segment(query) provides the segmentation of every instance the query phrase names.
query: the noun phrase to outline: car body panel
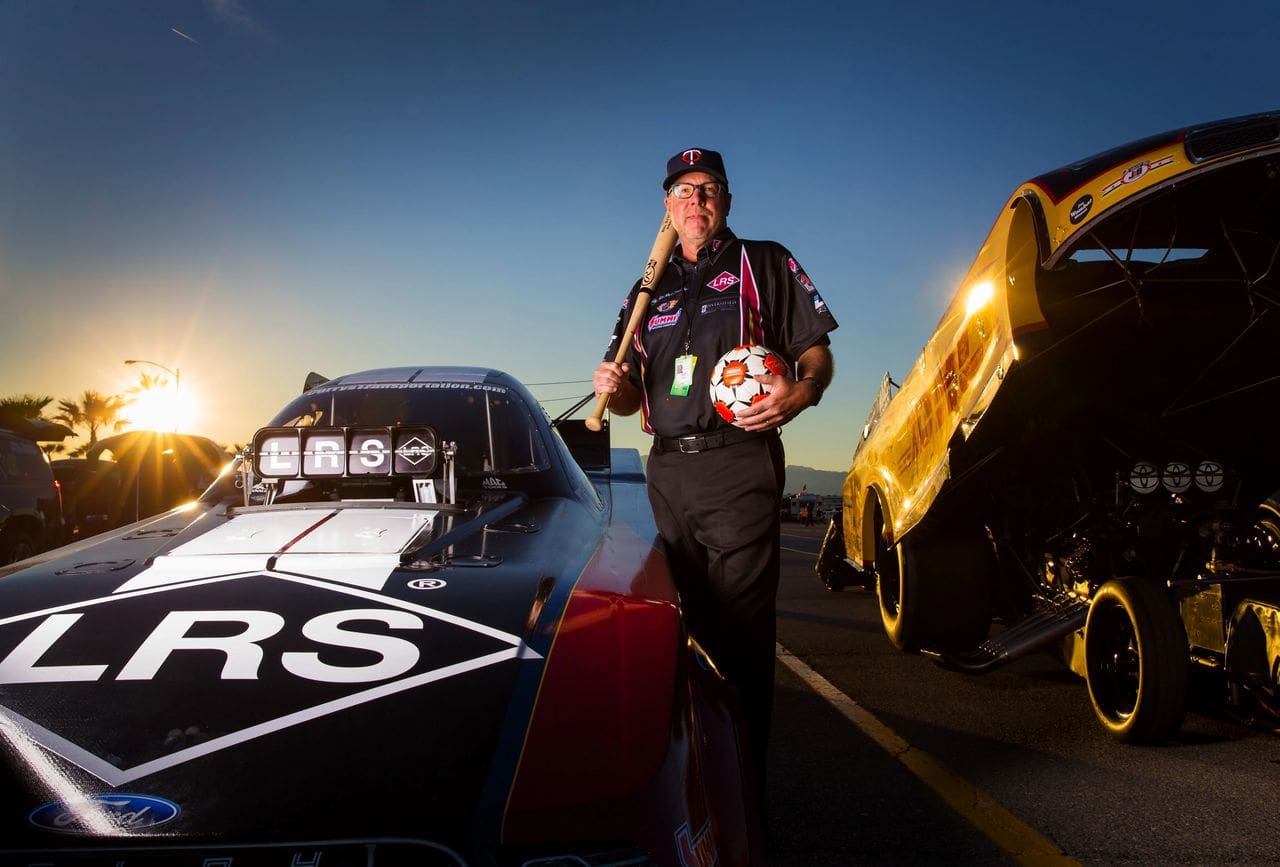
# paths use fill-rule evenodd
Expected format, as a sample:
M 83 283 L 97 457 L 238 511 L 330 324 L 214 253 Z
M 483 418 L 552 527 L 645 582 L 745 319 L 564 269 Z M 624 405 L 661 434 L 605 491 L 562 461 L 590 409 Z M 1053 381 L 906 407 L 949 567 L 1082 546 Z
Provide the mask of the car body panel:
M 1070 251 L 1097 228 L 1160 192 L 1246 160 L 1260 160 L 1280 151 L 1280 113 L 1267 113 L 1201 125 L 1140 140 L 1028 181 L 1011 194 L 947 309 L 895 395 L 887 379 L 872 410 L 844 484 L 842 519 L 846 557 L 856 566 L 868 569 L 874 558 L 875 536 L 870 514 L 878 503 L 891 518 L 883 532 L 889 545 L 918 525 L 952 476 L 951 449 L 973 435 L 1009 375 L 1035 346 L 1035 335 L 1049 329 L 1037 281 L 1037 270 L 1061 267 Z
M 527 858 L 620 849 L 668 865 L 700 854 L 726 864 L 758 863 L 762 853 L 736 723 L 736 699 L 686 634 L 634 452 L 613 452 L 617 473 L 581 471 L 538 410 L 529 417 L 548 457 L 537 473 L 479 470 L 459 482 L 460 503 L 321 499 L 246 505 L 235 472 L 224 475 L 200 501 L 44 556 L 0 576 L 0 758 L 10 767 L 0 820 L 0 849 L 79 851 L 105 846 L 137 858 L 160 857 L 160 844 L 209 857 L 228 851 L 264 852 L 283 842 L 339 860 L 358 844 L 398 857 L 399 846 L 453 863 L 523 863 Z M 489 371 L 412 369 L 335 379 L 321 395 L 399 382 L 461 383 L 537 407 L 515 380 Z M 162 823 L 148 825 L 134 814 L 162 812 L 177 807 Z M 61 815 L 61 834 L 40 817 Z

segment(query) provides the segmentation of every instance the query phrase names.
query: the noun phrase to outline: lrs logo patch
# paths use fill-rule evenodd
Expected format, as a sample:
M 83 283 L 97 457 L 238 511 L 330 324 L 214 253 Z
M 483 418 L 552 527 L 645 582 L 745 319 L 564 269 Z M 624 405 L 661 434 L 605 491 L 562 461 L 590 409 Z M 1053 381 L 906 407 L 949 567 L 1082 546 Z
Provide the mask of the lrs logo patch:
M 724 271 L 708 283 L 707 286 L 718 292 L 722 292 L 740 282 L 738 277 L 727 271 Z

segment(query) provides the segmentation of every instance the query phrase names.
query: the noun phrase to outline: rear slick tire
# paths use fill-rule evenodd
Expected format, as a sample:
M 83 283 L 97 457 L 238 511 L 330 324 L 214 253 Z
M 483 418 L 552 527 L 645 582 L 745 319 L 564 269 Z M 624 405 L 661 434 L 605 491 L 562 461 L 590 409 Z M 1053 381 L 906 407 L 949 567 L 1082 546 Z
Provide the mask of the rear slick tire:
M 1161 743 L 1177 732 L 1185 715 L 1189 670 L 1189 652 L 1184 627 L 1171 600 L 1149 581 L 1134 576 L 1111 580 L 1097 590 L 1091 601 L 1085 628 L 1086 677 L 1092 706 L 1100 723 L 1114 737 L 1125 743 Z
M 900 650 L 914 652 L 925 649 L 949 652 L 971 652 L 987 637 L 991 622 L 991 579 L 996 569 L 996 558 L 983 529 L 974 527 L 966 531 L 917 528 L 891 548 L 884 541 L 881 526 L 877 526 L 876 564 L 878 597 L 882 624 L 891 643 Z

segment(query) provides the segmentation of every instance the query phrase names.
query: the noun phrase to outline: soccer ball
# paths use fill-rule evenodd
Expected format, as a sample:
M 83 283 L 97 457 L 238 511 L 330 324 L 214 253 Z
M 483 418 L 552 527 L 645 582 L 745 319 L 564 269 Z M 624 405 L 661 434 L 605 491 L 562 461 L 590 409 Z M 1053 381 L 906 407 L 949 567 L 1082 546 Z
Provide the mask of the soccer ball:
M 783 359 L 771 350 L 758 345 L 742 345 L 729 350 L 718 361 L 712 371 L 710 381 L 710 396 L 716 410 L 725 421 L 737 425 L 737 413 L 761 399 L 771 390 L 755 378 L 767 374 L 786 376 L 787 366 Z

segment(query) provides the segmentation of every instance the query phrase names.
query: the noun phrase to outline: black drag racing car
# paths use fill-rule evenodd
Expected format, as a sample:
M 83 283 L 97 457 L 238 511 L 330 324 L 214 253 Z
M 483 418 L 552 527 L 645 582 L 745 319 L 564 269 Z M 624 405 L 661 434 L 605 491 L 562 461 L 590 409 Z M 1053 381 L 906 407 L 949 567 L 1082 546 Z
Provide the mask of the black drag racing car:
M 371 371 L 309 384 L 197 502 L 0 570 L 0 864 L 73 865 L 668 865 L 758 865 L 763 857 L 750 766 L 738 729 L 736 697 L 685 630 L 668 566 L 659 550 L 638 456 L 587 434 L 580 421 L 554 427 L 524 387 L 505 374 L 475 368 L 410 368 Z
M 955 670 L 981 674 L 1032 651 L 1053 650 L 1086 680 L 1096 718 L 1121 741 L 1162 741 L 1178 730 L 1192 685 L 1210 683 L 1215 699 L 1250 717 L 1280 716 L 1280 456 L 1274 426 L 1280 383 L 1280 111 L 1196 125 L 1132 142 L 1032 179 L 1010 196 L 950 304 L 900 388 L 887 376 L 860 438 L 843 491 L 843 510 L 820 553 L 819 574 L 832 591 L 854 583 L 876 588 L 885 632 L 897 648 L 926 652 Z M 1007 627 L 989 637 L 994 618 Z

